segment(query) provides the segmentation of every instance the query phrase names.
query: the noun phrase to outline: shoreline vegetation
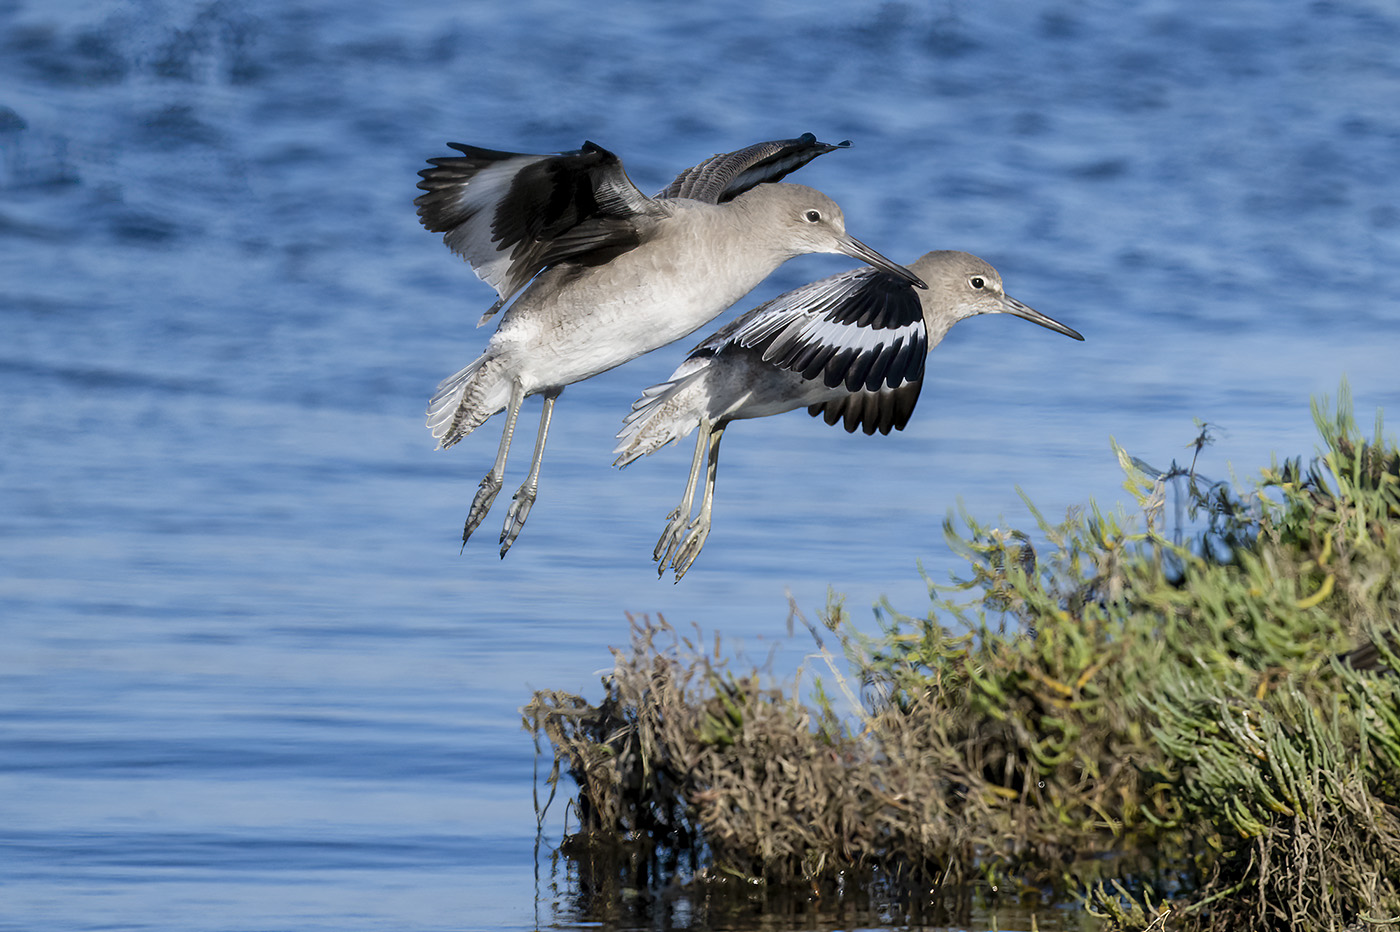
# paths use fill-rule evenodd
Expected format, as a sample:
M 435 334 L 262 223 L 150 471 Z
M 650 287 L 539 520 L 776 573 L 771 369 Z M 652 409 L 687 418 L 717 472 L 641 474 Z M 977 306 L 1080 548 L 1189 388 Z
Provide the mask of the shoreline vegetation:
M 1325 398 L 1312 404 L 1322 443 L 1316 458 L 1274 462 L 1247 490 L 1205 480 L 1194 467 L 1155 470 L 1115 446 L 1138 515 L 1078 509 L 1056 524 L 1035 511 L 1036 535 L 987 527 L 967 514 L 944 522 L 948 542 L 967 562 L 966 573 L 949 585 L 930 583 L 932 609 L 923 619 L 877 608 L 878 634 L 859 633 L 837 600 L 809 628 L 827 665 L 820 680 L 773 685 L 728 661 L 718 640 L 708 650 L 658 619 L 633 619 L 631 645 L 618 650 L 600 702 L 546 689 L 524 709 L 525 726 L 552 748 L 551 797 L 565 773 L 575 786 L 562 851 L 585 887 L 652 892 L 682 889 L 709 902 L 728 890 L 744 898 L 790 891 L 829 904 L 879 898 L 890 919 L 958 920 L 976 903 L 1082 903 L 1091 923 L 1110 930 L 1400 929 L 1400 452 L 1383 438 L 1379 414 L 1371 440 L 1361 435 L 1344 382 L 1335 409 Z M 1210 442 L 1203 424 L 1195 453 Z

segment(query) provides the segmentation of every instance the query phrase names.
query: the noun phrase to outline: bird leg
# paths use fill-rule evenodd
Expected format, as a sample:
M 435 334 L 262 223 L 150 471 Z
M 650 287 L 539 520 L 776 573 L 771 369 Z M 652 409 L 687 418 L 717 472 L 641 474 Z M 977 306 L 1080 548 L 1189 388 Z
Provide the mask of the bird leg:
M 531 466 L 526 479 L 512 498 L 503 527 L 500 539 L 500 556 L 504 557 L 523 527 L 537 495 L 538 479 L 554 404 L 563 388 L 558 388 L 544 393 L 544 402 Z
M 709 440 L 709 454 L 701 507 L 696 519 L 689 525 L 685 538 L 677 552 L 672 563 L 675 573 L 675 582 L 679 582 L 698 555 L 708 536 L 711 526 L 712 506 L 717 474 L 720 442 L 726 425 L 722 425 L 711 433 Z
M 653 559 L 658 562 L 658 576 L 663 575 L 670 558 L 678 547 L 689 519 L 693 503 L 694 493 L 697 486 L 710 432 L 710 424 L 703 420 L 698 427 L 696 445 L 686 490 L 680 503 L 667 517 L 667 524 L 654 548 Z
M 507 416 L 496 458 L 491 468 L 481 482 L 469 510 L 462 536 L 463 546 L 487 514 L 502 485 L 507 455 L 512 442 L 516 421 L 525 396 L 523 385 L 517 381 L 513 383 L 507 410 Z

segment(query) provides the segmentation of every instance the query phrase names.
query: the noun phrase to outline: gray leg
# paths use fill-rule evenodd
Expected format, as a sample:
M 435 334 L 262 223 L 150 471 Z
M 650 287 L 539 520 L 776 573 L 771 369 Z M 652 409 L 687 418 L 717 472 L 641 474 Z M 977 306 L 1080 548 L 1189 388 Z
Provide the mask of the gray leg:
M 544 393 L 544 404 L 531 466 L 525 481 L 513 496 L 500 537 L 500 556 L 504 557 L 522 529 L 537 495 L 539 473 L 555 401 L 563 387 Z
M 463 546 L 487 514 L 502 485 L 507 456 L 513 437 L 515 426 L 525 395 L 523 387 L 519 382 L 513 382 L 508 404 L 506 421 L 496 458 L 490 470 L 481 482 L 471 505 L 462 536 Z
M 703 420 L 699 424 L 695 450 L 686 490 L 680 503 L 667 517 L 667 524 L 654 549 L 653 559 L 658 562 L 658 575 L 663 575 L 671 557 L 679 546 L 693 506 L 693 500 L 710 434 L 711 423 Z
M 717 474 L 720 442 L 726 425 L 722 424 L 710 435 L 708 460 L 704 490 L 700 512 L 689 527 L 685 539 L 677 552 L 672 564 L 675 571 L 675 581 L 679 582 L 698 555 L 708 536 L 711 526 L 712 506 Z

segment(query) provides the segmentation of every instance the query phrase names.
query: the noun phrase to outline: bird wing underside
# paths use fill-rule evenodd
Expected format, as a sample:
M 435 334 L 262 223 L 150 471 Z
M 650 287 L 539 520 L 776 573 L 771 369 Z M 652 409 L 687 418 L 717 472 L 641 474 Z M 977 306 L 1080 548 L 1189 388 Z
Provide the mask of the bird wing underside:
M 880 269 L 862 268 L 835 275 L 788 292 L 740 317 L 713 337 L 761 352 L 764 362 L 801 374 L 806 379 L 821 379 L 828 388 L 843 385 L 848 391 L 891 389 L 922 378 L 928 340 L 920 302 L 911 285 Z
M 834 145 L 818 142 L 813 134 L 808 133 L 798 138 L 759 143 L 734 152 L 718 154 L 680 173 L 667 188 L 657 194 L 656 198 L 687 198 L 717 204 L 730 200 L 761 183 L 777 181 L 821 155 L 839 148 L 849 147 L 849 140 Z
M 564 262 L 590 264 L 623 253 L 639 244 L 666 209 L 641 193 L 630 180 L 616 155 L 588 141 L 578 151 L 545 155 L 522 154 L 449 143 L 461 156 L 429 159 L 431 167 L 420 171 L 419 188 L 426 192 L 415 199 L 421 223 L 430 231 L 444 233 L 444 242 L 471 264 L 478 276 L 495 288 L 500 298 L 495 311 L 543 269 Z
M 866 435 L 873 435 L 877 430 L 884 436 L 892 430 L 903 430 L 915 409 L 923 381 L 917 380 L 905 383 L 897 388 L 873 392 L 867 391 L 854 392 L 837 399 L 809 406 L 808 411 L 813 417 L 822 416 L 829 426 L 841 421 L 846 431 L 853 433 L 860 427 Z

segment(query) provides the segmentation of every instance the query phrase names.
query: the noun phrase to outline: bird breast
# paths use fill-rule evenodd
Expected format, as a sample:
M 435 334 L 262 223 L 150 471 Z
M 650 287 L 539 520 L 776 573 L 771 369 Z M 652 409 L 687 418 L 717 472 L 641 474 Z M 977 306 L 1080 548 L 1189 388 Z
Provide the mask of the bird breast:
M 685 336 L 709 322 L 763 280 L 782 260 L 736 236 L 729 239 L 702 236 L 704 222 L 676 227 L 598 266 L 555 266 L 539 276 L 505 313 L 487 353 L 515 356 L 517 368 L 528 389 L 546 385 L 564 385 L 596 375 Z

